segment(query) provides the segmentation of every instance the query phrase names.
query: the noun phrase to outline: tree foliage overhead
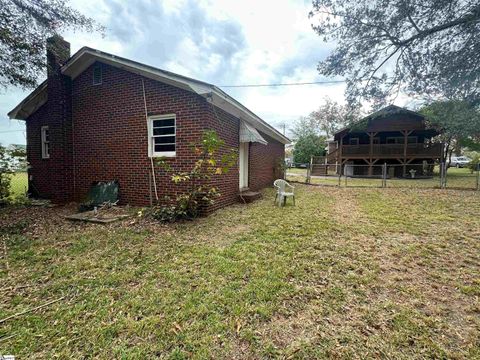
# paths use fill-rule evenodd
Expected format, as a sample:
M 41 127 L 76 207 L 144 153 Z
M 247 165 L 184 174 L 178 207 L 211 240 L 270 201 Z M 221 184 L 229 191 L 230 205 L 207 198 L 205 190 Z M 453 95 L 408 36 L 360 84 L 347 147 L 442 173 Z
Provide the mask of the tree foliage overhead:
M 315 31 L 326 41 L 336 42 L 336 47 L 332 54 L 319 64 L 318 69 L 320 73 L 329 76 L 345 76 L 347 83 L 346 95 L 349 102 L 358 102 L 362 99 L 375 101 L 379 106 L 395 97 L 401 91 L 412 95 L 433 96 L 441 96 L 479 101 L 480 91 L 480 3 L 476 0 L 313 0 L 313 9 L 310 15 L 319 21 L 314 26 Z
M 46 39 L 66 29 L 81 29 L 89 31 L 103 31 L 94 21 L 68 6 L 66 0 L 0 0 L 0 86 L 5 87 L 11 85 L 27 88 L 36 87 L 39 75 L 46 69 L 45 50 Z
M 334 133 L 361 118 L 362 114 L 359 108 L 353 108 L 347 105 L 342 105 L 334 101 L 327 97 L 324 99 L 324 103 L 316 110 L 310 113 L 307 118 L 311 127 L 321 134 L 326 135 L 327 138 L 331 138 L 334 134 Z

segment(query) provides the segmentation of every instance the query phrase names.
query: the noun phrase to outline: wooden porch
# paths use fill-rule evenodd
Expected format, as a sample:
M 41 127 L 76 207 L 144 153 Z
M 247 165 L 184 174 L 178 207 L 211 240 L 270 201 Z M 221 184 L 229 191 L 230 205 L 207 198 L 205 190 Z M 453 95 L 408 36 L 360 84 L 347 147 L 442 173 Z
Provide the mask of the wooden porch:
M 367 158 L 365 159 L 376 158 L 390 158 L 395 159 L 403 156 L 421 158 L 441 158 L 442 147 L 440 143 L 427 145 L 425 144 L 383 144 L 361 145 L 342 145 L 341 153 L 343 158 L 358 159 Z

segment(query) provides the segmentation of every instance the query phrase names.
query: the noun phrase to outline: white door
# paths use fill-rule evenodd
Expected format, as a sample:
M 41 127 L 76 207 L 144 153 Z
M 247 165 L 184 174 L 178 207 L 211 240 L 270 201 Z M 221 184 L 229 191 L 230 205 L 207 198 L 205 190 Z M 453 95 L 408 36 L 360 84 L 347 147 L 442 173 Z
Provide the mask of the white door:
M 249 147 L 249 143 L 242 142 L 240 143 L 239 156 L 239 185 L 240 189 L 248 188 L 248 174 L 249 152 L 248 154 Z

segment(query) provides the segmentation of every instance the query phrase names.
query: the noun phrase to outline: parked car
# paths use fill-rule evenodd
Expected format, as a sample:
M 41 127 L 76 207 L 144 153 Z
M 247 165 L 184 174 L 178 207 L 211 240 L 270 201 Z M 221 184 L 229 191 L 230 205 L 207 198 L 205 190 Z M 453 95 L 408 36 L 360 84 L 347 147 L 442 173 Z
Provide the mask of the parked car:
M 471 159 L 465 156 L 460 156 L 458 157 L 452 157 L 451 160 L 450 166 L 460 168 L 467 167 L 471 160 Z

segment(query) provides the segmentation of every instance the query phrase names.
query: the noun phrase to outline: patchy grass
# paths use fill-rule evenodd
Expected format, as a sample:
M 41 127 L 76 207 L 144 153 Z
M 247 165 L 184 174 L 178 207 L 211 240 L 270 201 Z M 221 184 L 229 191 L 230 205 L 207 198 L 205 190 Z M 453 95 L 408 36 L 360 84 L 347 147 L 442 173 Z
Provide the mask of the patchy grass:
M 52 358 L 245 358 L 470 358 L 480 357 L 480 310 L 479 295 L 480 273 L 480 196 L 473 192 L 432 190 L 328 188 L 297 186 L 297 207 L 274 208 L 271 189 L 266 191 L 264 199 L 248 206 L 236 205 L 194 222 L 162 225 L 139 219 L 103 226 L 65 222 L 61 216 L 74 209 L 9 208 L 0 213 L 0 233 L 7 245 L 7 259 L 3 256 L 0 265 L 0 319 L 59 298 L 63 299 L 44 308 L 15 317 L 0 324 L 0 352 L 14 354 L 19 357 Z
M 20 197 L 24 197 L 26 193 L 28 185 L 28 177 L 26 172 L 20 172 L 13 174 L 11 177 L 11 188 L 12 196 L 16 198 Z

